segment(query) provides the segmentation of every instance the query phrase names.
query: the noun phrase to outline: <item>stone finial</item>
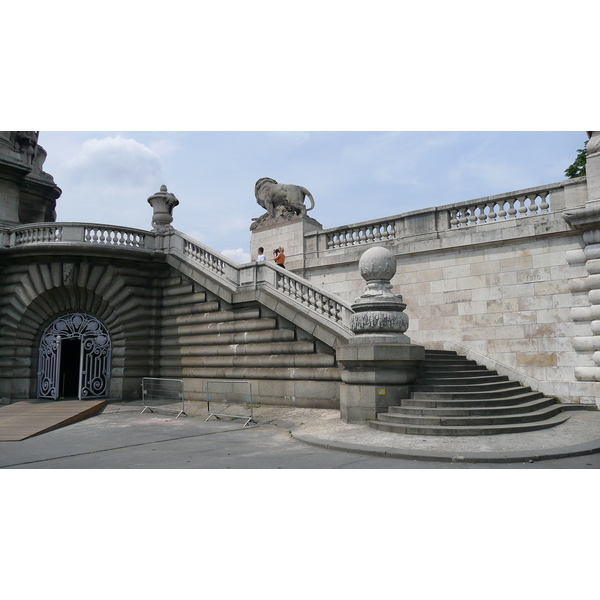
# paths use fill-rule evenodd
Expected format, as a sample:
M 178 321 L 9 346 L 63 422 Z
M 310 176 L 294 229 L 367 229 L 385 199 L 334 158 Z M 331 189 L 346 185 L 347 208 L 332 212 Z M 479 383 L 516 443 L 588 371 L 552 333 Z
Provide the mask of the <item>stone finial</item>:
M 161 185 L 160 191 L 148 198 L 148 203 L 153 207 L 152 227 L 155 232 L 163 233 L 173 229 L 171 224 L 173 220 L 173 209 L 180 203 L 174 194 L 167 192 L 167 185 Z
M 403 300 L 402 296 L 393 294 L 390 281 L 396 272 L 396 260 L 392 252 L 382 247 L 374 247 L 364 252 L 359 261 L 359 270 L 367 285 L 365 292 L 351 305 L 354 312 L 351 318 L 351 328 L 357 336 L 366 336 L 373 337 L 373 341 L 404 343 L 410 343 L 410 339 L 403 334 L 408 328 L 409 321 L 408 317 L 404 312 L 406 305 Z

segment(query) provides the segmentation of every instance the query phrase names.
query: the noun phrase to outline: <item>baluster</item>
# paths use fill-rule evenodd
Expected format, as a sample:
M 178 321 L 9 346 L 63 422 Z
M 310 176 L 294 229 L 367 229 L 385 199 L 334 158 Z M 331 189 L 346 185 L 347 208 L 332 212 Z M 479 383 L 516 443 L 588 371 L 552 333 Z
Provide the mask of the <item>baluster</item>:
M 519 205 L 518 212 L 520 216 L 525 216 L 528 210 L 527 206 L 525 205 L 525 201 L 527 198 L 527 196 L 520 196 L 519 198 L 518 196 Z
M 550 204 L 549 206 L 548 197 L 550 192 L 548 191 L 544 191 L 546 192 L 541 192 L 539 195 L 541 199 L 540 208 L 541 213 L 545 212 L 549 212 Z
M 359 244 L 363 244 L 367 241 L 365 228 L 360 228 L 359 231 Z
M 480 224 L 486 222 L 487 218 L 487 216 L 485 212 L 486 205 L 485 204 L 482 204 L 478 205 L 479 214 L 477 216 L 478 224 Z
M 459 222 L 457 216 L 457 210 L 455 209 L 450 209 L 449 211 L 449 215 L 450 229 L 455 228 L 457 227 Z
M 489 209 L 487 216 L 488 222 L 491 222 L 496 220 L 496 215 L 495 211 L 496 203 L 494 202 L 490 202 L 486 204 Z
M 536 201 L 537 199 L 537 195 L 533 195 L 528 198 L 530 198 L 529 211 L 529 215 L 534 215 L 538 213 L 539 211 L 539 207 Z
M 395 239 L 396 235 L 395 222 L 391 222 L 389 228 L 390 226 L 389 235 L 389 239 Z
M 477 221 L 477 217 L 475 213 L 476 209 L 476 205 L 468 208 L 468 214 L 469 212 L 468 220 L 468 224 L 473 224 Z
M 517 199 L 518 198 L 515 198 L 508 200 L 509 206 L 509 208 L 507 212 L 508 214 L 508 218 L 515 217 L 517 213 L 517 209 L 515 207 L 515 203 Z
M 505 209 L 506 203 L 507 202 L 503 202 L 500 204 L 498 204 L 498 208 L 497 215 L 498 219 L 501 220 L 505 219 L 507 214 Z

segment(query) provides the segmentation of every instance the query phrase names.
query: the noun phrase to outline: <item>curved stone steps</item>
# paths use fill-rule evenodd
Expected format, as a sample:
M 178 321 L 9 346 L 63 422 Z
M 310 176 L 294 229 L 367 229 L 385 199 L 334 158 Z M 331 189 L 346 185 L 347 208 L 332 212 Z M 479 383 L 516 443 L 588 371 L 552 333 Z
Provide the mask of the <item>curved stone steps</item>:
M 465 426 L 511 424 L 516 423 L 541 421 L 557 415 L 561 412 L 561 408 L 556 405 L 551 405 L 527 412 L 518 412 L 512 413 L 476 415 L 472 414 L 460 416 L 454 416 L 442 415 L 433 413 L 429 415 L 416 415 L 402 414 L 390 412 L 378 415 L 379 420 L 387 422 L 415 425 L 454 426 Z
M 421 415 L 426 416 L 432 414 L 439 416 L 465 416 L 496 415 L 522 413 L 526 413 L 556 404 L 555 398 L 543 397 L 530 401 L 507 406 L 503 404 L 498 406 L 490 405 L 482 406 L 478 405 L 470 407 L 458 407 L 454 406 L 446 407 L 437 407 L 433 408 L 420 406 L 393 406 L 389 407 L 389 413 L 408 415 Z
M 419 377 L 412 387 L 411 397 L 402 401 L 400 406 L 390 407 L 387 413 L 378 414 L 377 420 L 367 422 L 370 427 L 384 431 L 420 435 L 445 435 L 449 436 L 474 435 L 489 435 L 532 431 L 555 426 L 568 419 L 555 399 L 546 397 L 541 393 L 513 381 L 452 352 L 426 350 L 425 359 L 419 365 Z
M 514 383 L 513 386 L 505 389 L 487 390 L 479 390 L 447 392 L 437 391 L 425 391 L 413 392 L 411 396 L 411 400 L 431 401 L 429 402 L 437 403 L 441 406 L 445 405 L 449 402 L 459 404 L 464 401 L 467 405 L 471 404 L 475 401 L 494 403 L 505 403 L 509 404 L 518 402 L 523 398 L 528 397 L 532 394 L 537 394 L 539 398 L 544 395 L 540 393 L 532 391 L 530 387 L 524 387 Z
M 517 423 L 501 425 L 444 426 L 427 426 L 399 424 L 381 421 L 368 421 L 369 426 L 375 429 L 388 432 L 416 435 L 457 436 L 493 435 L 511 433 L 522 433 L 550 428 L 560 424 L 569 418 L 563 413 L 558 415 L 545 420 L 527 423 Z

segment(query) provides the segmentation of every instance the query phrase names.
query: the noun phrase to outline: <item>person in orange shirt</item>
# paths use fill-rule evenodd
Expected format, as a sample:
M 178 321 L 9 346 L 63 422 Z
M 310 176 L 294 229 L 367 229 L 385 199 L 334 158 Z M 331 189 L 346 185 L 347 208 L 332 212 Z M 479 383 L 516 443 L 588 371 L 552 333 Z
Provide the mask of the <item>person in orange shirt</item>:
M 284 249 L 283 247 L 279 247 L 273 251 L 273 260 L 274 258 L 276 264 L 281 267 L 285 269 L 285 258 Z

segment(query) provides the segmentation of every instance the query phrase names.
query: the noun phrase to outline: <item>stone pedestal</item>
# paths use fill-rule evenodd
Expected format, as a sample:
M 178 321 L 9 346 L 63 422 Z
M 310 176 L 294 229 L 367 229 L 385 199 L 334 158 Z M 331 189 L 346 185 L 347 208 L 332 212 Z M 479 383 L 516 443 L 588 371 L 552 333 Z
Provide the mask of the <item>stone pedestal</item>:
M 299 275 L 303 275 L 305 250 L 304 246 L 304 237 L 306 233 L 323 229 L 322 225 L 313 218 L 306 216 L 300 216 L 281 222 L 276 222 L 255 227 L 252 231 L 250 246 L 251 260 L 256 260 L 258 248 L 263 246 L 266 259 L 273 264 L 272 253 L 275 248 L 283 247 L 286 258 L 285 267 Z
M 417 364 L 424 356 L 424 348 L 420 345 L 400 343 L 376 343 L 353 340 L 350 344 L 339 349 L 337 355 L 338 361 L 344 368 L 340 390 L 340 417 L 345 422 L 358 422 L 376 418 L 379 412 L 386 412 L 389 406 L 397 406 L 410 395 L 410 386 L 417 377 Z
M 337 351 L 338 362 L 344 367 L 340 392 L 340 405 L 341 419 L 346 422 L 357 422 L 377 418 L 378 412 L 386 412 L 389 407 L 399 405 L 401 400 L 409 397 L 411 384 L 416 380 L 418 373 L 418 362 L 424 358 L 424 347 L 413 344 L 405 334 L 409 323 L 408 317 L 404 312 L 406 306 L 401 296 L 393 294 L 390 282 L 396 271 L 396 261 L 394 255 L 385 248 L 375 247 L 366 251 L 359 260 L 359 270 L 367 285 L 365 292 L 352 304 L 353 313 L 351 326 L 356 335 L 347 345 Z

